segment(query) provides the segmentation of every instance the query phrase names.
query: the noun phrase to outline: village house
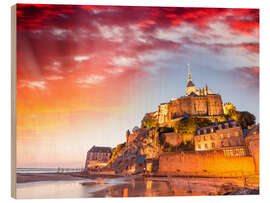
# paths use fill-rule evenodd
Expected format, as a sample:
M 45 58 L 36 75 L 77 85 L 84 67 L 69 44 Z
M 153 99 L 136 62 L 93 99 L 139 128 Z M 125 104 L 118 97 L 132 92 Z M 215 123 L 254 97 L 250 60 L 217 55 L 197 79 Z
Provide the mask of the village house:
M 112 148 L 108 147 L 99 147 L 94 145 L 87 153 L 87 156 L 85 166 L 85 170 L 91 169 L 95 169 L 105 167 L 111 156 L 113 151 Z
M 223 151 L 225 156 L 243 156 L 247 155 L 245 144 L 245 142 L 241 126 L 234 120 L 228 120 L 230 121 L 218 122 L 211 126 L 202 128 L 198 128 L 195 133 L 194 139 L 195 143 L 195 151 L 219 150 Z

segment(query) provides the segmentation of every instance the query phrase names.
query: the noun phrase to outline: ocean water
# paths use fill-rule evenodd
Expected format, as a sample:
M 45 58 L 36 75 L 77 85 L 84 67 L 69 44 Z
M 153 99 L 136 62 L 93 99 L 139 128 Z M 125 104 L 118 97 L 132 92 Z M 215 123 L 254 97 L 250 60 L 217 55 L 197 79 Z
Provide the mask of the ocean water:
M 97 179 L 74 180 L 58 181 L 42 181 L 38 182 L 18 183 L 16 185 L 16 197 L 19 199 L 27 199 L 62 198 L 83 198 L 96 197 L 95 193 L 104 190 L 108 188 L 127 183 L 123 178 L 116 178 L 114 179 L 101 179 L 103 180 Z M 81 183 L 96 183 L 102 181 L 102 184 L 96 184 L 84 185 Z M 109 196 L 105 194 L 104 197 Z

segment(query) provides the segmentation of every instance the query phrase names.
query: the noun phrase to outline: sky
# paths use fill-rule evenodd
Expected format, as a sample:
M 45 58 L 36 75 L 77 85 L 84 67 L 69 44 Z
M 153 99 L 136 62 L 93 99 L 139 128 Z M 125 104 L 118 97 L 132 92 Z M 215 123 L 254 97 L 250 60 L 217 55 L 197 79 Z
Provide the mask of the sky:
M 191 64 L 192 79 L 197 88 L 207 85 L 215 93 L 221 94 L 223 102 L 232 102 L 239 111 L 248 111 L 255 115 L 259 123 L 259 9 L 192 8 L 154 7 L 85 6 L 26 4 L 17 4 L 17 167 L 83 167 L 87 152 L 93 145 L 114 147 L 118 144 L 125 142 L 125 131 L 139 125 L 145 113 L 156 111 L 159 104 L 184 95 L 187 82 L 187 63 Z

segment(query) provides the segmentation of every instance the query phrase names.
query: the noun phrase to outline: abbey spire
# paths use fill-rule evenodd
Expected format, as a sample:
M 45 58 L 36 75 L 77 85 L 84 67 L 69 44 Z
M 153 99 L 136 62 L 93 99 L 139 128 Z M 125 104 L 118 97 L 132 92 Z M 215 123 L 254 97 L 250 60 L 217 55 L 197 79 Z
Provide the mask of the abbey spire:
M 190 64 L 187 64 L 188 70 L 188 83 L 186 87 L 186 96 L 190 95 L 193 91 L 194 94 L 196 92 L 196 88 L 193 82 L 192 81 L 190 69 Z
M 191 81 L 192 81 L 190 69 L 190 64 L 187 64 L 188 68 L 188 82 Z
M 191 75 L 191 71 L 190 64 L 187 64 L 188 74 L 188 82 L 185 90 L 186 92 L 186 96 L 204 96 L 209 94 L 213 94 L 213 91 L 209 90 L 208 86 L 206 83 L 205 87 L 197 89 L 196 89 L 195 85 L 192 80 Z

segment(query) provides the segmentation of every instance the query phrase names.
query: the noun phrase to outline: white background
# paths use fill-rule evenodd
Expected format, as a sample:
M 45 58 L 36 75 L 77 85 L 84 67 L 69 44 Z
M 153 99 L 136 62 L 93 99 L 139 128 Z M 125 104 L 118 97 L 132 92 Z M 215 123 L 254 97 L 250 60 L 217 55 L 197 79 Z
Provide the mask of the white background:
M 127 201 L 131 202 L 140 201 L 146 202 L 151 201 L 159 202 L 170 201 L 177 202 L 181 201 L 190 202 L 204 201 L 211 202 L 238 202 L 242 201 L 249 202 L 269 202 L 270 198 L 269 176 L 270 170 L 269 171 L 270 155 L 269 151 L 270 145 L 270 133 L 269 129 L 270 123 L 270 111 L 269 113 L 270 97 L 270 69 L 269 62 L 270 56 L 269 43 L 270 34 L 269 30 L 270 24 L 270 8 L 268 0 L 180 0 L 121 0 L 31 0 L 23 1 L 7 0 L 2 0 L 0 8 L 1 10 L 0 38 L 1 42 L 0 45 L 1 49 L 0 57 L 1 61 L 0 66 L 0 96 L 1 106 L 0 115 L 1 120 L 0 125 L 0 151 L 0 171 L 0 196 L 1 202 L 10 202 L 15 200 L 10 197 L 10 179 L 11 175 L 10 170 L 10 119 L 11 121 L 10 112 L 11 103 L 10 96 L 11 89 L 10 86 L 10 62 L 11 58 L 10 41 L 11 32 L 10 25 L 11 18 L 10 17 L 11 6 L 17 3 L 44 3 L 48 4 L 53 3 L 101 5 L 129 5 L 152 6 L 167 6 L 190 7 L 221 7 L 244 8 L 260 8 L 260 116 L 261 162 L 261 196 L 230 196 L 208 197 L 184 197 L 150 198 L 121 198 L 77 199 L 66 199 L 34 200 L 40 202 L 72 202 L 76 201 L 85 202 L 93 201 L 98 202 L 120 202 Z M 22 200 L 24 202 L 33 202 L 33 200 Z

